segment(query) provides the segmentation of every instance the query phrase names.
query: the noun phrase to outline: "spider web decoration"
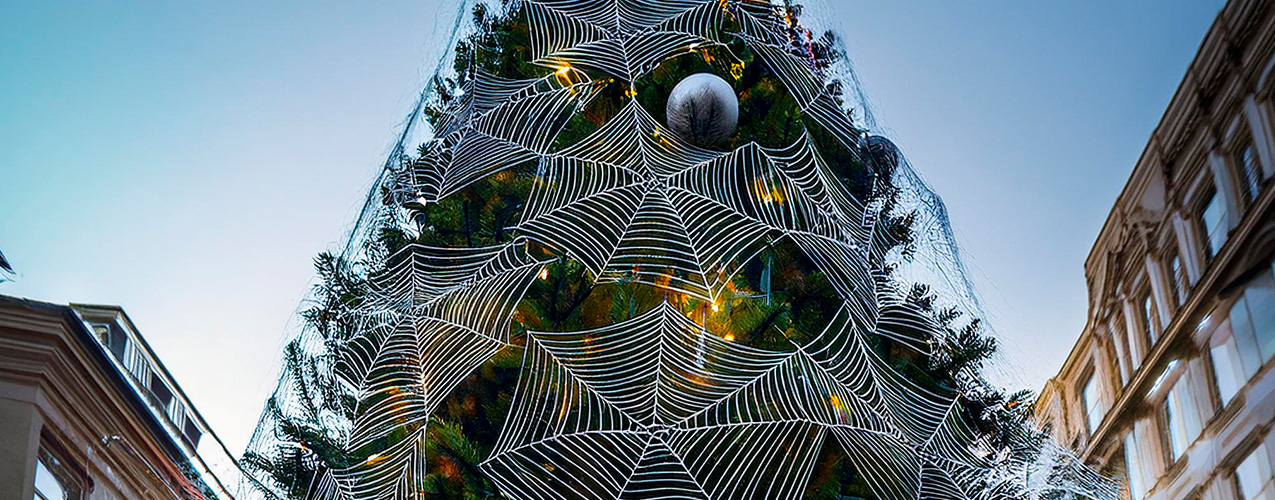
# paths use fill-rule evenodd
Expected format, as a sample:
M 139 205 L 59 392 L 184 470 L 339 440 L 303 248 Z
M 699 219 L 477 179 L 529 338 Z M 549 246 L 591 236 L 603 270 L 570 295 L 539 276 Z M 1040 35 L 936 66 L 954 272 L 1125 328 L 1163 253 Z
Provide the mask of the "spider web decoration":
M 818 146 L 819 133 L 860 159 L 866 130 L 857 127 L 827 72 L 795 52 L 788 7 L 757 0 L 510 0 L 499 11 L 526 21 L 530 58 L 548 73 L 536 78 L 506 78 L 475 68 L 455 83 L 440 75 L 422 97 L 351 234 L 344 256 L 361 263 L 367 291 L 331 307 L 324 320 L 347 326 L 348 334 L 303 331 L 293 350 L 309 363 L 286 371 L 249 447 L 258 461 L 282 459 L 311 474 L 303 485 L 259 474 L 249 496 L 327 499 L 401 499 L 430 497 L 431 469 L 480 452 L 470 449 L 439 451 L 433 433 L 452 430 L 437 415 L 467 380 L 506 357 L 516 363 L 516 380 L 495 441 L 474 466 L 495 488 L 485 494 L 514 499 L 795 499 L 807 494 L 822 453 L 835 448 L 880 500 L 1031 498 L 1116 498 L 1116 487 L 1026 425 L 996 443 L 972 421 L 962 389 L 921 384 L 883 358 L 873 346 L 882 338 L 914 356 L 933 357 L 947 330 L 931 313 L 906 300 L 892 282 L 885 220 L 893 216 L 876 175 L 865 189 L 848 185 Z M 666 61 L 708 51 L 747 50 L 778 81 L 800 112 L 799 134 L 788 144 L 771 148 L 751 141 L 723 152 L 694 146 L 664 126 L 638 101 L 636 88 Z M 790 247 L 826 281 L 836 302 L 819 328 L 786 339 L 778 349 L 754 347 L 710 326 L 706 313 L 739 297 L 738 276 L 780 246 Z M 555 269 L 578 263 L 591 287 L 642 287 L 662 300 L 600 327 L 560 331 L 531 328 L 521 319 L 530 289 Z M 497 178 L 528 178 L 528 195 L 512 204 L 517 217 L 489 224 L 501 245 L 436 246 L 411 242 L 390 253 L 369 244 L 388 228 L 416 238 L 426 231 L 415 217 Z M 613 95 L 622 88 L 621 104 L 600 125 L 570 141 L 561 140 L 595 102 Z M 291 417 L 305 414 L 333 450 L 281 446 L 298 433 Z M 418 156 L 407 152 L 424 107 L 446 103 L 429 124 Z M 765 260 L 764 301 L 770 303 L 771 260 Z M 923 186 L 907 170 L 898 186 Z

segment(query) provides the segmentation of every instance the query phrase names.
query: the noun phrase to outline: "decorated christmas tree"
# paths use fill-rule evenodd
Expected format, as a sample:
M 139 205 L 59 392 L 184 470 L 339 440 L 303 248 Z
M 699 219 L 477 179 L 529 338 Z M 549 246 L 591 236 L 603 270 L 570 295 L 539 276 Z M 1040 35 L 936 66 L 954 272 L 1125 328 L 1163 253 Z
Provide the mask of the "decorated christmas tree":
M 512 0 L 463 6 L 466 18 L 446 61 L 408 122 L 427 136 L 418 142 L 405 132 L 344 251 L 317 258 L 320 281 L 303 316 L 306 327 L 286 349 L 284 375 L 244 459 L 262 496 L 293 499 L 436 498 L 724 499 L 1115 498 L 1114 488 L 1026 423 L 1029 394 L 1006 394 L 985 381 L 979 370 L 997 348 L 968 302 L 948 300 L 950 287 L 920 279 L 916 269 L 935 266 L 935 225 L 944 230 L 941 205 L 916 196 L 918 181 L 894 145 L 857 121 L 855 87 L 837 37 L 804 29 L 800 5 L 762 0 Z

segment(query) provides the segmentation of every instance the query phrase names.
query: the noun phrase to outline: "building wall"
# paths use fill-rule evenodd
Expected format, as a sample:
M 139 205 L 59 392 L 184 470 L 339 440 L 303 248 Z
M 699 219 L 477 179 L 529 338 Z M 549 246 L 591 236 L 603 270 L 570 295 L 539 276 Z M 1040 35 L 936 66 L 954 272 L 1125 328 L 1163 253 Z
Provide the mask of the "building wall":
M 1060 442 L 1073 446 L 1088 463 L 1128 483 L 1124 495 L 1137 499 L 1275 499 L 1271 468 L 1275 460 L 1275 437 L 1269 432 L 1275 415 L 1275 270 L 1275 114 L 1275 10 L 1267 0 L 1231 0 L 1219 14 L 1100 233 L 1085 266 L 1089 292 L 1089 314 L 1085 328 L 1059 374 L 1048 382 L 1037 403 L 1036 417 Z
M 83 499 L 147 499 L 202 498 L 178 464 L 183 462 L 180 450 L 99 347 L 83 323 L 69 307 L 0 297 L 0 500 L 32 500 L 38 458 L 43 455 L 67 484 L 82 491 Z

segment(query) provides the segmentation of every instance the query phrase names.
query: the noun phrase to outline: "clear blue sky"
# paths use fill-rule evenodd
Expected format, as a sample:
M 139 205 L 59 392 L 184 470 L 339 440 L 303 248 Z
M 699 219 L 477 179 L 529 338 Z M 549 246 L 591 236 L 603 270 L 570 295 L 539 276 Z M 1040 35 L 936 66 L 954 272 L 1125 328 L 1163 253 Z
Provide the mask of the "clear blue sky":
M 122 304 L 212 425 L 233 449 L 242 449 L 272 384 L 285 329 L 311 280 L 311 257 L 340 240 L 431 62 L 426 60 L 450 16 L 430 1 L 331 2 L 0 1 L 0 248 L 21 273 L 18 282 L 0 284 L 0 293 L 54 301 Z M 1017 386 L 1037 389 L 1059 366 L 1085 322 L 1086 297 L 1082 265 L 1093 240 L 1218 9 L 1222 0 L 1156 0 L 1049 2 L 835 1 L 837 24 L 883 125 L 947 204 L 982 297 L 1005 340 Z

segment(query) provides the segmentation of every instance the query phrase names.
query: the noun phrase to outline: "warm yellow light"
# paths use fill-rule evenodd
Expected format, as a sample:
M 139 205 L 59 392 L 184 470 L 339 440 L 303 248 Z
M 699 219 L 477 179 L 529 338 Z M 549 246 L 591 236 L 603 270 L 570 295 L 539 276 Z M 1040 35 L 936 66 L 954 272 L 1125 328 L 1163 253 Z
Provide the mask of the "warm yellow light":
M 370 465 L 374 465 L 384 461 L 388 458 L 387 455 L 378 454 L 374 454 L 368 457 L 366 463 Z
M 718 312 L 719 310 L 719 308 L 718 304 L 714 303 L 711 306 L 711 310 L 714 312 Z
M 547 280 L 548 276 L 548 269 L 543 267 L 539 274 L 539 278 L 542 280 Z
M 556 71 L 557 76 L 558 75 L 564 75 L 570 71 L 572 67 L 568 66 L 564 66 L 560 68 Z
M 735 340 L 735 336 L 731 333 L 727 333 L 727 334 L 723 337 L 725 341 L 732 342 Z

